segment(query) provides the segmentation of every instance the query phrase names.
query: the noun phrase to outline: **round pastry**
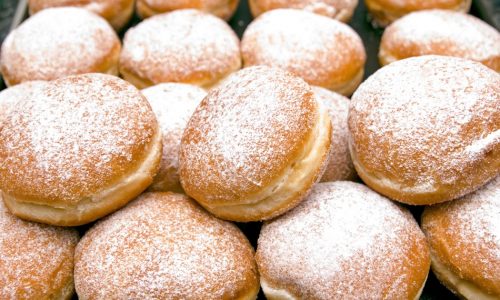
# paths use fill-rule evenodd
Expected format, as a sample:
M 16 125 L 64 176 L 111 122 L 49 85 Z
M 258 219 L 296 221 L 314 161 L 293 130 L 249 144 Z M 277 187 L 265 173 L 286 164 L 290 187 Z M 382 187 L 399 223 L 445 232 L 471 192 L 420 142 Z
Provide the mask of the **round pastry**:
M 384 32 L 381 42 L 379 54 L 380 63 L 384 65 L 400 59 L 416 56 L 433 54 L 460 57 L 479 62 L 500 73 L 500 33 L 494 28 L 473 16 L 463 13 L 444 10 L 429 10 L 409 14 L 390 25 Z
M 34 97 L 26 98 L 23 103 L 12 110 L 4 121 L 0 133 L 0 185 L 6 205 L 12 213 L 21 218 L 55 225 L 68 226 L 81 225 L 97 219 L 123 206 L 148 187 L 157 171 L 161 155 L 161 133 L 154 115 L 147 101 L 133 86 L 114 76 L 95 73 L 71 76 L 50 82 Z
M 196 1 L 188 0 L 137 0 L 136 4 L 137 12 L 141 18 L 147 18 L 154 15 L 172 11 L 182 9 L 187 9 L 191 8 L 200 10 L 214 15 L 227 21 L 233 16 L 239 4 L 239 0 L 200 0 Z
M 265 12 L 270 10 L 282 8 L 302 9 L 308 11 L 328 17 L 336 19 L 342 22 L 349 22 L 359 1 L 357 0 L 295 0 L 291 1 L 281 0 L 248 0 L 250 10 L 253 16 L 256 17 Z
M 268 299 L 345 299 L 347 294 L 351 299 L 419 299 L 430 268 L 430 260 L 429 249 L 424 236 L 417 223 L 408 211 L 359 183 L 337 181 L 316 184 L 308 198 L 297 207 L 284 215 L 271 221 L 264 223 L 259 236 L 256 257 L 263 292 Z
M 466 13 L 469 11 L 472 0 L 428 0 L 424 1 L 418 0 L 364 0 L 372 19 L 372 24 L 378 27 L 385 27 L 397 19 L 409 13 L 422 10 L 441 9 L 461 12 Z M 428 26 L 424 22 L 421 26 Z
M 11 110 L 15 108 L 18 102 L 22 101 L 27 98 L 30 98 L 37 94 L 39 89 L 40 89 L 44 86 L 46 82 L 42 81 L 28 81 L 21 84 L 5 89 L 0 92 L 0 124 L 7 116 Z
M 128 23 L 132 16 L 134 8 L 134 0 L 29 0 L 29 12 L 31 16 L 41 10 L 54 7 L 71 6 L 84 8 L 106 19 L 114 29 L 119 30 Z
M 500 74 L 479 63 L 454 57 L 434 56 L 419 56 L 391 63 L 378 71 L 364 82 L 352 97 L 349 115 L 349 126 L 350 134 L 349 145 L 352 159 L 358 174 L 365 183 L 380 193 L 396 200 L 410 204 L 430 204 L 447 201 L 474 191 L 500 173 L 500 86 Z
M 259 278 L 252 247 L 242 232 L 233 224 L 216 218 L 204 210 L 185 195 L 166 193 L 145 193 L 126 207 L 98 223 L 88 231 L 77 246 L 75 258 L 75 288 L 80 299 L 247 299 L 256 299 L 259 288 Z
M 427 236 L 431 250 L 432 270 L 439 280 L 453 292 L 465 299 L 500 299 L 500 293 L 500 177 L 498 177 L 481 189 L 458 200 L 425 208 L 422 218 L 422 228 Z
M 93 72 L 106 73 L 116 75 L 121 46 L 117 35 L 107 22 L 99 16 L 80 8 L 63 7 L 46 9 L 31 17 L 10 33 L 2 45 L 0 56 L 0 69 L 7 87 L 26 81 L 35 80 L 51 80 L 66 76 Z
M 344 95 L 351 95 L 362 80 L 366 58 L 364 47 L 360 38 L 355 31 L 341 22 L 305 11 L 292 9 L 276 9 L 265 13 L 252 22 L 247 28 L 243 35 L 241 47 L 244 66 L 263 65 L 282 68 L 302 78 L 310 84 L 320 86 L 335 91 Z
M 70 299 L 74 292 L 73 277 L 74 254 L 76 245 L 78 241 L 78 234 L 76 230 L 53 227 L 41 224 L 24 221 L 10 214 L 5 207 L 0 194 L 0 298 L 5 300 L 24 299 Z
M 332 122 L 332 129 L 333 133 L 331 142 L 332 142 L 328 165 L 327 166 L 325 172 L 320 181 L 325 182 L 343 180 L 355 180 L 357 177 L 355 169 L 350 156 L 348 144 L 348 128 L 347 124 L 349 105 L 349 99 L 343 96 L 320 87 L 313 86 L 312 88 L 317 100 L 327 109 Z
M 224 21 L 207 13 L 191 9 L 189 10 L 178 10 L 173 12 L 152 17 L 140 23 L 126 33 L 124 40 L 124 46 L 120 59 L 120 72 L 126 80 L 132 83 L 139 88 L 143 88 L 163 82 L 176 82 L 189 83 L 205 87 L 210 87 L 241 67 L 241 61 L 238 37 Z
M 227 79 L 217 88 L 211 90 L 195 111 L 187 125 L 181 141 L 179 170 L 181 183 L 186 192 L 208 210 L 220 218 L 238 221 L 254 221 L 272 218 L 292 208 L 304 199 L 314 183 L 318 181 L 324 173 L 331 145 L 331 122 L 327 111 L 317 103 L 310 87 L 301 79 L 281 70 L 261 66 L 243 69 Z
M 156 116 L 162 132 L 162 141 L 163 145 L 162 156 L 158 173 L 155 177 L 152 184 L 148 189 L 152 191 L 167 191 L 182 192 L 182 188 L 180 184 L 178 172 L 178 157 L 181 138 L 186 124 L 198 105 L 207 93 L 202 89 L 196 86 L 178 83 L 164 83 L 140 91 L 148 100 Z

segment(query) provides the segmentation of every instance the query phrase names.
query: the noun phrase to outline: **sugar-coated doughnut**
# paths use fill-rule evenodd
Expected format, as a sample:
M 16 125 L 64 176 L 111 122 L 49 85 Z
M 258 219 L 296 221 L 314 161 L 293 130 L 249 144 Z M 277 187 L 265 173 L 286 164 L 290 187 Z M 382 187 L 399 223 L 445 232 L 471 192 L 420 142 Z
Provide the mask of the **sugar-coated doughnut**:
M 0 187 L 6 205 L 13 214 L 25 219 L 56 225 L 69 226 L 84 224 L 99 218 L 121 207 L 147 188 L 157 171 L 161 156 L 161 134 L 155 117 L 147 101 L 135 87 L 114 76 L 94 73 L 90 74 L 70 76 L 47 83 L 36 96 L 24 99 L 22 104 L 10 111 L 0 129 Z
M 8 300 L 25 299 L 48 299 L 61 300 L 70 299 L 74 293 L 73 266 L 75 248 L 78 241 L 78 234 L 76 230 L 59 228 L 41 224 L 24 221 L 10 214 L 4 205 L 0 194 L 0 299 Z
M 273 9 L 286 8 L 301 9 L 336 19 L 343 22 L 348 22 L 351 18 L 358 4 L 358 0 L 295 0 L 291 1 L 285 0 L 248 0 L 250 10 L 253 16 L 256 17 L 265 12 Z
M 26 81 L 37 80 L 51 80 L 66 76 L 94 72 L 118 75 L 118 63 L 121 47 L 119 39 L 115 32 L 104 19 L 82 8 L 62 7 L 46 9 L 32 16 L 9 34 L 2 45 L 0 56 L 0 69 L 7 87 Z
M 45 81 L 28 81 L 18 85 L 5 89 L 0 92 L 0 123 L 6 118 L 10 111 L 18 105 L 23 105 L 17 103 L 22 101 L 24 99 L 32 97 L 38 93 L 38 89 L 45 85 Z
M 301 77 L 310 84 L 323 87 L 345 95 L 351 95 L 362 80 L 366 55 L 362 41 L 355 31 L 345 24 L 329 18 L 305 11 L 292 9 L 275 9 L 262 14 L 249 25 L 243 35 L 241 47 L 244 66 L 263 65 L 281 68 Z
M 180 184 L 178 170 L 178 157 L 181 138 L 185 127 L 189 119 L 202 99 L 207 95 L 206 91 L 196 86 L 178 83 L 164 83 L 143 90 L 141 91 L 149 102 L 156 116 L 162 132 L 162 141 L 163 147 L 160 168 L 151 185 L 148 190 L 155 191 L 167 191 L 182 192 L 182 188 Z
M 365 4 L 372 18 L 372 22 L 375 26 L 384 27 L 407 14 L 417 11 L 435 9 L 442 9 L 466 13 L 469 11 L 472 0 L 427 0 L 423 1 L 419 0 L 365 0 Z M 426 26 L 426 24 L 422 24 L 422 26 Z
M 328 163 L 325 172 L 320 181 L 325 182 L 343 180 L 355 180 L 357 177 L 355 169 L 351 159 L 348 144 L 348 128 L 347 124 L 349 105 L 349 99 L 343 96 L 320 87 L 313 86 L 312 88 L 317 100 L 328 110 L 332 123 L 332 131 L 331 150 Z
M 500 74 L 479 63 L 459 58 L 430 55 L 410 58 L 394 62 L 382 68 L 364 82 L 352 97 L 349 115 L 350 140 L 349 145 L 352 159 L 358 174 L 365 183 L 380 193 L 396 200 L 410 204 L 430 204 L 447 201 L 474 191 L 500 173 Z
M 326 166 L 331 145 L 331 123 L 327 110 L 318 104 L 310 87 L 301 79 L 281 70 L 261 66 L 243 69 L 226 79 L 219 87 L 212 89 L 197 108 L 187 125 L 181 141 L 179 169 L 180 179 L 185 192 L 218 217 L 236 221 L 253 221 L 272 218 L 292 208 L 302 201 L 314 183 L 320 179 Z
M 414 56 L 427 55 L 431 54 L 460 57 L 480 62 L 494 70 L 500 73 L 500 34 L 497 30 L 481 20 L 471 15 L 447 10 L 428 10 L 411 13 L 405 16 L 390 25 L 384 32 L 381 42 L 379 54 L 379 61 L 383 65 L 402 59 Z
M 431 250 L 432 270 L 440 281 L 456 294 L 465 299 L 500 299 L 500 176 L 493 181 L 477 191 L 458 200 L 453 201 L 433 206 L 426 207 L 422 216 L 422 228 L 427 236 Z
M 255 299 L 259 290 L 259 278 L 252 247 L 244 235 L 235 225 L 214 217 L 185 195 L 166 193 L 145 193 L 125 208 L 99 222 L 86 233 L 77 247 L 75 258 L 75 288 L 80 299 L 243 299 Z
M 239 4 L 239 0 L 199 0 L 195 1 L 191 0 L 137 0 L 136 4 L 137 12 L 142 18 L 147 18 L 154 15 L 168 12 L 181 9 L 187 9 L 191 8 L 200 10 L 214 15 L 227 21 L 233 16 Z
M 29 13 L 32 15 L 41 10 L 54 7 L 71 6 L 84 8 L 106 19 L 115 30 L 119 30 L 127 24 L 131 18 L 134 10 L 134 0 L 29 0 L 28 4 L 29 6 Z
M 205 87 L 210 87 L 241 67 L 240 51 L 238 38 L 226 22 L 216 17 L 197 10 L 187 9 L 154 16 L 140 23 L 125 34 L 124 44 L 120 59 L 120 72 L 126 80 L 141 88 L 164 82 L 174 82 L 189 83 Z
M 310 195 L 299 206 L 280 217 L 264 223 L 259 236 L 256 257 L 262 287 L 267 299 L 419 299 L 429 271 L 430 263 L 429 249 L 424 235 L 409 211 L 383 197 L 360 183 L 338 181 L 317 184 Z

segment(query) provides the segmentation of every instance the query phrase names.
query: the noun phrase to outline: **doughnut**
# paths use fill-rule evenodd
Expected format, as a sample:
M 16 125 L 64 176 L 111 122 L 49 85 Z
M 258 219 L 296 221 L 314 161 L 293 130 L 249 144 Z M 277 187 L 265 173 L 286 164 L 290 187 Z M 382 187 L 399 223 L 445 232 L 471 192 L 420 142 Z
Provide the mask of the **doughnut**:
M 182 192 L 182 188 L 180 184 L 178 170 L 178 156 L 181 138 L 185 127 L 189 119 L 202 99 L 206 96 L 207 92 L 196 86 L 178 83 L 164 83 L 142 90 L 141 92 L 149 102 L 156 116 L 162 132 L 162 141 L 163 147 L 160 168 L 149 189 L 151 191 L 165 191 Z
M 422 228 L 428 239 L 431 253 L 432 269 L 437 278 L 452 291 L 464 299 L 500 299 L 500 237 L 499 233 L 500 225 L 500 177 L 495 177 L 491 182 L 475 192 L 455 201 L 432 206 L 426 207 L 422 216 Z
M 409 211 L 371 190 L 362 184 L 352 182 L 339 181 L 316 184 L 310 195 L 299 206 L 280 217 L 264 223 L 259 236 L 256 257 L 262 289 L 268 299 L 380 299 L 419 299 L 430 268 L 429 248 L 424 235 Z
M 28 81 L 18 85 L 5 89 L 0 92 L 0 124 L 4 118 L 5 119 L 11 110 L 16 106 L 18 102 L 26 98 L 33 97 L 33 95 L 36 95 L 38 90 L 45 85 L 45 81 Z
M 212 14 L 227 21 L 233 16 L 239 4 L 239 0 L 200 0 L 196 1 L 190 0 L 137 0 L 136 7 L 138 15 L 142 18 L 147 18 L 157 14 L 160 14 L 181 9 L 190 9 L 188 8 L 197 9 Z
M 350 156 L 348 144 L 348 130 L 347 125 L 349 105 L 349 99 L 343 96 L 320 87 L 313 86 L 312 88 L 317 100 L 327 109 L 332 122 L 332 131 L 331 150 L 328 163 L 325 172 L 320 181 L 324 182 L 344 180 L 353 180 L 357 179 L 356 172 Z
M 78 233 L 73 229 L 60 228 L 24 221 L 10 214 L 4 205 L 0 194 L 0 299 L 71 299 L 74 292 L 73 276 L 74 254 L 78 239 Z
M 351 95 L 362 80 L 366 55 L 362 41 L 355 31 L 348 26 L 338 21 L 322 16 L 301 10 L 287 9 L 275 9 L 262 14 L 249 25 L 243 35 L 241 46 L 244 67 L 256 65 L 264 65 L 281 68 L 301 77 L 307 82 L 312 85 L 320 86 L 345 95 Z
M 76 291 L 80 299 L 256 299 L 259 288 L 259 277 L 254 257 L 254 250 L 242 232 L 233 224 L 216 218 L 207 212 L 185 195 L 161 192 L 143 194 L 136 200 L 123 209 L 100 221 L 84 235 L 77 247 L 75 257 L 75 283 Z
M 432 204 L 455 199 L 477 189 L 500 173 L 500 85 L 500 74 L 479 63 L 459 58 L 430 55 L 410 58 L 394 62 L 382 68 L 365 81 L 351 98 L 349 116 L 349 146 L 352 159 L 358 174 L 367 185 L 381 194 L 398 201 L 413 205 Z
M 459 57 L 479 62 L 500 73 L 500 34 L 497 30 L 481 20 L 473 16 L 458 12 L 443 10 L 429 10 L 408 14 L 387 27 L 382 37 L 379 54 L 379 61 L 383 66 L 394 61 L 410 57 L 431 54 Z
M 248 1 L 251 14 L 255 17 L 257 17 L 264 12 L 275 9 L 284 8 L 301 9 L 329 17 L 345 23 L 349 22 L 358 4 L 358 0 L 296 0 L 292 1 L 278 0 L 250 0 Z
M 376 27 L 385 27 L 397 19 L 398 19 L 409 13 L 422 10 L 441 9 L 466 13 L 469 11 L 472 0 L 428 0 L 424 1 L 418 0 L 365 0 L 365 4 L 372 20 L 372 24 Z M 428 26 L 424 22 L 421 26 Z
M 61 226 L 74 226 L 88 223 L 122 207 L 149 186 L 158 169 L 162 148 L 160 130 L 155 117 L 147 101 L 136 88 L 115 76 L 93 73 L 70 76 L 50 82 L 33 97 L 24 99 L 23 103 L 10 111 L 0 129 L 0 189 L 7 207 L 15 215 L 23 219 Z
M 15 85 L 25 81 L 38 80 L 51 80 L 71 75 L 95 72 L 118 75 L 118 63 L 121 46 L 117 35 L 107 22 L 100 17 L 82 8 L 62 7 L 46 9 L 32 16 L 9 34 L 2 45 L 0 55 L 0 70 L 7 86 Z
M 154 16 L 140 23 L 125 34 L 123 50 L 120 57 L 120 72 L 125 80 L 129 81 L 139 88 L 144 88 L 163 82 L 173 82 L 188 83 L 207 88 L 213 85 L 241 67 L 241 61 L 238 37 L 224 21 L 212 15 L 192 9 L 187 9 Z
M 317 103 L 310 87 L 301 79 L 281 70 L 262 66 L 243 69 L 226 79 L 218 88 L 212 89 L 197 108 L 186 126 L 181 142 L 179 157 L 179 168 L 180 180 L 184 191 L 217 217 L 229 220 L 244 222 L 268 219 L 283 213 L 292 208 L 305 198 L 314 183 L 318 182 L 325 170 L 331 145 L 331 123 L 327 110 Z
M 119 30 L 127 24 L 131 18 L 134 10 L 134 0 L 29 0 L 28 3 L 30 16 L 41 10 L 54 7 L 69 6 L 84 8 L 106 19 L 115 30 Z

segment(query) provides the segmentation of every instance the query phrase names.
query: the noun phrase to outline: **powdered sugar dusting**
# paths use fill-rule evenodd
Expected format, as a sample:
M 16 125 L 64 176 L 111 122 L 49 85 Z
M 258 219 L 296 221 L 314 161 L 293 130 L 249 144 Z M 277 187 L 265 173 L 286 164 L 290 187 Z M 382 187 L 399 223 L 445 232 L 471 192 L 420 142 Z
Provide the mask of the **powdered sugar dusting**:
M 423 235 L 409 212 L 360 184 L 349 182 L 318 183 L 308 198 L 297 207 L 283 216 L 264 224 L 259 237 L 256 259 L 262 276 L 271 286 L 285 288 L 298 297 L 306 299 L 342 299 L 348 296 L 354 299 L 413 299 L 424 282 L 430 265 L 428 248 Z
M 101 71 L 98 67 L 108 60 L 110 53 L 120 47 L 117 35 L 107 22 L 98 16 L 83 9 L 77 8 L 64 7 L 47 9 L 40 12 L 29 18 L 8 36 L 2 46 L 1 57 L 1 67 L 4 75 L 15 78 L 16 83 L 29 80 L 50 80 L 69 75 Z
M 349 99 L 343 96 L 320 87 L 312 87 L 317 100 L 328 109 L 329 114 L 332 121 L 332 132 L 333 130 L 332 145 L 328 165 L 324 174 L 321 180 L 322 182 L 342 180 L 352 180 L 356 178 L 356 173 L 351 158 L 348 145 L 348 128 L 347 124 L 349 105 Z
M 65 229 L 21 220 L 9 213 L 0 198 L 0 299 L 46 299 L 55 290 L 63 288 L 73 276 L 73 257 L 78 238 L 77 232 L 72 229 Z
M 483 280 L 491 282 L 498 287 L 500 279 L 500 177 L 496 177 L 489 183 L 475 192 L 466 196 L 461 199 L 427 208 L 423 224 L 423 228 L 429 237 L 431 244 L 443 240 L 448 241 L 446 248 L 451 254 L 452 264 L 460 268 L 462 273 L 458 276 L 469 276 L 472 271 L 476 277 L 476 272 L 480 271 L 480 278 L 465 278 L 475 280 Z M 439 235 L 440 231 L 448 236 Z
M 198 105 L 207 93 L 201 88 L 191 85 L 176 83 L 164 83 L 142 90 L 143 95 L 147 98 L 158 120 L 162 133 L 163 148 L 160 169 L 153 182 L 151 189 L 161 191 L 181 191 L 178 172 L 178 161 L 180 142 L 186 124 Z
M 156 132 L 157 125 L 155 117 L 148 103 L 134 87 L 117 77 L 100 74 L 87 74 L 68 77 L 48 83 L 35 97 L 26 100 L 11 112 L 0 130 L 0 187 L 4 192 L 32 201 L 53 202 L 55 206 L 60 201 L 66 204 L 77 203 L 83 197 L 89 197 L 108 186 L 141 161 Z
M 181 181 L 184 188 L 194 198 L 200 197 L 206 201 L 232 201 L 259 190 L 290 165 L 295 154 L 302 149 L 305 138 L 309 135 L 318 116 L 318 110 L 310 87 L 302 80 L 278 69 L 271 69 L 267 67 L 253 67 L 242 70 L 230 77 L 219 87 L 210 91 L 190 119 L 182 138 L 180 154 L 180 167 Z
M 336 18 L 345 18 L 344 14 L 351 16 L 354 10 L 358 3 L 359 2 L 356 0 L 286 0 L 258 0 L 256 6 L 266 11 L 269 10 L 279 8 L 287 8 L 302 9 L 306 10 L 329 17 Z
M 205 86 L 213 84 L 224 76 L 239 68 L 241 64 L 239 41 L 236 35 L 224 21 L 206 13 L 197 10 L 187 9 L 154 16 L 142 22 L 127 32 L 124 41 L 124 47 L 120 60 L 121 69 L 131 72 L 153 83 L 168 82 L 181 82 L 197 84 Z
M 459 179 L 466 188 L 461 190 L 455 189 L 455 197 L 461 196 L 473 187 L 470 181 L 473 177 L 484 182 L 497 175 L 478 167 L 487 153 L 498 151 L 500 144 L 497 138 L 489 139 L 488 136 L 498 136 L 500 126 L 500 75 L 478 63 L 452 57 L 432 56 L 422 56 L 395 62 L 381 69 L 364 82 L 352 97 L 349 118 L 349 127 L 352 138 L 352 146 L 361 164 L 367 165 L 373 170 L 385 172 L 390 179 L 408 186 L 429 186 L 431 191 L 436 185 L 454 185 Z
M 239 229 L 232 224 L 215 218 L 185 196 L 165 193 L 145 193 L 128 206 L 95 225 L 83 238 L 76 251 L 75 284 L 78 295 L 86 299 L 107 299 L 111 298 L 128 299 L 236 299 L 248 290 L 248 285 L 258 288 L 258 276 L 251 246 Z
M 408 49 L 410 56 L 433 54 L 456 56 L 481 62 L 491 59 L 495 59 L 500 60 L 500 33 L 495 29 L 486 23 L 475 17 L 467 14 L 446 10 L 429 10 L 412 13 L 396 21 L 387 28 L 382 39 L 382 47 L 386 47 L 387 51 L 392 52 L 392 51 L 399 52 L 403 49 Z
M 242 55 L 245 66 L 258 65 L 265 65 L 285 69 L 305 79 L 308 83 L 321 86 L 333 85 L 332 80 L 343 83 L 355 75 L 363 67 L 366 57 L 361 39 L 350 27 L 338 21 L 308 12 L 294 9 L 275 9 L 262 14 L 249 25 L 242 38 Z M 345 70 L 347 69 L 354 70 L 354 72 Z
M 23 106 L 22 101 L 33 97 L 37 94 L 39 89 L 45 85 L 45 82 L 41 81 L 29 81 L 24 83 L 8 88 L 0 92 L 0 123 L 10 112 L 14 108 L 18 105 Z

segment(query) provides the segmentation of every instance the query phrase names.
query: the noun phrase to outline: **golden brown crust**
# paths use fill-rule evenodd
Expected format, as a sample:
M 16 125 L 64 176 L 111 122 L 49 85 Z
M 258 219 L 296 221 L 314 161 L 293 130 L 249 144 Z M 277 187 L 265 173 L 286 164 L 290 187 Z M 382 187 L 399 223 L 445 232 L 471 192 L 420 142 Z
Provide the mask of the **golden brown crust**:
M 137 0 L 136 7 L 138 15 L 142 18 L 147 18 L 157 14 L 169 12 L 180 9 L 197 9 L 214 15 L 227 21 L 232 17 L 238 6 L 240 0 L 215 0 L 217 1 L 209 0 Z
M 99 15 L 108 21 L 115 30 L 120 30 L 130 19 L 133 12 L 134 0 L 29 0 L 29 13 L 32 15 L 44 9 L 55 7 L 64 7 L 68 6 L 84 8 Z
M 352 97 L 349 118 L 350 139 L 349 144 L 352 159 L 358 174 L 365 183 L 377 191 L 393 199 L 410 204 L 429 204 L 447 201 L 461 196 L 475 190 L 496 176 L 500 168 L 500 74 L 478 63 L 453 57 L 435 56 L 420 56 L 391 63 L 377 72 L 364 82 Z
M 68 77 L 50 82 L 40 91 L 36 98 L 26 99 L 23 105 L 14 109 L 5 121 L 1 130 L 0 155 L 3 163 L 0 167 L 0 186 L 11 202 L 16 201 L 71 212 L 76 210 L 77 214 L 87 206 L 107 206 L 99 199 L 116 187 L 126 188 L 138 184 L 133 190 L 112 201 L 123 204 L 130 200 L 147 187 L 156 173 L 161 151 L 161 136 L 156 119 L 146 99 L 134 87 L 117 77 L 100 74 L 87 74 Z M 141 183 L 134 181 L 121 182 L 136 177 Z
M 444 267 L 456 277 L 465 282 L 476 287 L 484 294 L 493 298 L 500 297 L 500 241 L 497 234 L 500 211 L 500 178 L 498 177 L 481 189 L 460 199 L 447 203 L 426 207 L 422 216 L 422 228 L 427 235 L 433 257 L 433 268 L 438 278 L 445 283 L 453 291 L 466 298 L 471 297 L 467 290 L 462 290 L 466 285 L 459 286 L 453 283 L 453 279 L 441 271 L 440 267 Z M 479 295 L 475 296 L 479 299 Z
M 259 237 L 256 258 L 264 293 L 268 299 L 341 299 L 346 295 L 358 299 L 417 299 L 426 280 L 430 265 L 429 249 L 424 237 L 417 224 L 409 212 L 360 184 L 339 181 L 316 184 L 311 194 L 297 207 L 281 217 L 265 223 Z
M 75 258 L 75 284 L 79 299 L 112 298 L 171 299 L 255 299 L 259 289 L 259 277 L 252 247 L 241 231 L 233 224 L 218 219 L 208 213 L 185 195 L 166 193 L 145 193 L 125 208 L 98 223 L 85 234 L 77 248 Z
M 65 7 L 63 8 L 53 8 L 44 10 L 30 18 L 9 34 L 2 45 L 2 50 L 0 54 L 0 69 L 7 85 L 11 86 L 25 81 L 36 80 L 51 80 L 70 75 L 95 72 L 117 74 L 117 67 L 121 45 L 117 35 L 105 20 L 94 14 L 79 8 Z
M 306 148 L 311 146 L 310 139 L 318 132 L 327 137 L 319 137 L 320 143 L 330 139 L 330 124 L 318 124 L 320 113 L 310 88 L 303 80 L 280 70 L 266 67 L 253 67 L 242 70 L 230 77 L 219 87 L 210 91 L 208 95 L 201 103 L 189 121 L 181 141 L 180 160 L 180 170 L 181 182 L 185 191 L 205 206 L 213 208 L 235 205 L 254 205 L 287 183 L 282 181 L 293 171 L 295 161 L 302 157 Z M 323 156 L 329 149 L 329 145 L 320 144 L 317 151 L 310 149 L 315 155 Z M 263 211 L 254 211 L 256 215 L 273 213 L 273 206 Z M 317 171 L 317 161 L 310 170 L 303 173 L 305 177 Z M 304 188 L 309 190 L 310 185 Z
M 440 55 L 460 57 L 480 62 L 494 70 L 500 73 L 500 33 L 493 27 L 471 15 L 445 10 L 427 10 L 409 14 L 393 23 L 384 31 L 381 42 L 379 54 L 380 64 L 385 65 L 394 61 L 414 56 L 435 54 Z
M 267 11 L 275 9 L 284 8 L 302 9 L 311 12 L 333 18 L 345 23 L 349 22 L 359 1 L 357 0 L 294 0 L 290 1 L 286 0 L 249 0 L 249 7 L 253 16 L 256 17 Z
M 27 222 L 17 218 L 8 212 L 4 205 L 0 194 L 0 287 L 0 299 L 53 299 L 70 299 L 74 292 L 73 279 L 73 260 L 75 248 L 78 241 L 78 234 L 75 230 L 58 228 L 36 223 Z
M 149 18 L 127 32 L 125 36 L 123 49 L 120 59 L 120 72 L 124 78 L 140 88 L 146 87 L 163 82 L 177 82 L 194 84 L 203 87 L 209 87 L 241 67 L 241 61 L 238 37 L 224 21 L 207 13 L 191 9 L 186 9 L 154 16 Z
M 413 0 L 365 0 L 366 6 L 376 25 L 383 27 L 387 26 L 394 21 L 405 15 L 415 11 L 433 9 L 444 9 L 467 13 L 469 11 L 472 0 L 429 0 L 425 1 Z
M 360 83 L 366 58 L 366 54 L 361 40 L 354 30 L 342 23 L 332 19 L 301 10 L 289 9 L 275 9 L 262 14 L 249 25 L 242 38 L 242 55 L 244 66 L 263 65 L 281 68 L 301 77 L 310 84 L 320 86 L 349 96 Z

